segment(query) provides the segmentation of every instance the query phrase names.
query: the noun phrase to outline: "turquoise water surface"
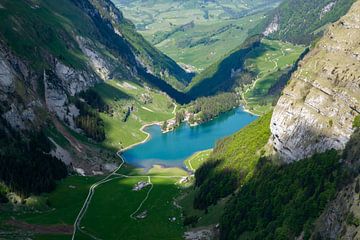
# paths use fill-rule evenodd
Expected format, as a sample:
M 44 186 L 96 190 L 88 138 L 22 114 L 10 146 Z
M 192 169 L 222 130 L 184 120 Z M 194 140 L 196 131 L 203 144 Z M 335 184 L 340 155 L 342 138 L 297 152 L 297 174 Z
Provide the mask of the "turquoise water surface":
M 256 119 L 258 117 L 245 112 L 240 108 L 238 108 L 223 114 L 214 120 L 191 128 L 188 124 L 183 124 L 174 131 L 163 134 L 161 131 L 160 126 L 155 125 L 145 128 L 146 132 L 150 133 L 151 137 L 147 142 L 136 146 L 123 152 L 122 155 L 127 163 L 139 167 L 149 168 L 153 165 L 158 164 L 170 167 L 178 166 L 179 167 L 184 167 L 184 160 L 193 154 L 198 151 L 209 149 L 214 147 L 217 140 L 232 134 L 244 127 Z

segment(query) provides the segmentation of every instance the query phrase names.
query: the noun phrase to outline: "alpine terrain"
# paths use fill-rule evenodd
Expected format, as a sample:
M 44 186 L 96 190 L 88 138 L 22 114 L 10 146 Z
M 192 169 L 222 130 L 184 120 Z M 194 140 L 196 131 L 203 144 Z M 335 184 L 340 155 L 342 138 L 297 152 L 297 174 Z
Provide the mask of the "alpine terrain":
M 268 239 L 360 239 L 360 0 L 354 0 L 140 0 L 0 0 L 0 239 L 64 240 L 163 239 L 209 240 Z

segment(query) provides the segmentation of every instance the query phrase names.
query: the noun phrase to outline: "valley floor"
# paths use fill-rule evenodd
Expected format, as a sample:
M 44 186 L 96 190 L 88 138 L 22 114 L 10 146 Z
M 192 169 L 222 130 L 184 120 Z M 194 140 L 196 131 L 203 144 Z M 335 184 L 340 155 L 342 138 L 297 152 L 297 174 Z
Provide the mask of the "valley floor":
M 121 236 L 127 236 L 126 239 L 181 239 L 184 231 L 181 215 L 181 210 L 175 200 L 187 183 L 188 172 L 177 168 L 163 168 L 156 165 L 145 174 L 142 169 L 134 169 L 122 163 L 116 170 L 104 178 L 99 176 L 89 177 L 72 176 L 62 181 L 53 193 L 40 197 L 28 202 L 19 209 L 4 209 L 5 214 L 1 215 L 1 226 L 0 237 L 6 236 L 12 239 L 21 239 L 25 237 L 34 237 L 34 239 L 117 239 Z M 17 225 L 12 225 L 16 230 L 6 231 L 9 227 L 10 221 L 16 221 Z M 50 231 L 42 231 L 41 227 L 49 227 Z M 134 189 L 139 184 L 144 184 L 143 188 Z M 61 226 L 61 230 L 53 231 L 57 226 Z M 22 227 L 26 223 L 28 227 Z M 69 228 L 74 231 L 69 232 Z

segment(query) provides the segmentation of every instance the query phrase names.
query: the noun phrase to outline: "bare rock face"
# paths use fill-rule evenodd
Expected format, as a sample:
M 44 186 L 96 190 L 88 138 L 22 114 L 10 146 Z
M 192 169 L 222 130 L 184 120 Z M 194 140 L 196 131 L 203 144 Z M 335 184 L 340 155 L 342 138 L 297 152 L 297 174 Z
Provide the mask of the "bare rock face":
M 110 60 L 108 56 L 106 59 L 106 56 L 99 54 L 94 48 L 95 43 L 92 43 L 90 39 L 82 38 L 84 37 L 77 36 L 77 41 L 83 53 L 88 57 L 89 61 L 89 63 L 92 69 L 100 78 L 100 79 L 105 81 L 110 79 L 110 76 L 116 67 L 111 64 L 111 58 Z
M 59 61 L 57 61 L 55 65 L 55 72 L 58 77 L 62 82 L 62 86 L 64 86 L 69 94 L 73 96 L 75 94 L 87 89 L 92 86 L 96 83 L 100 81 L 99 80 L 96 75 L 85 71 L 81 71 L 73 69 L 64 64 Z
M 279 29 L 279 16 L 275 16 L 273 20 L 268 26 L 263 33 L 264 36 L 268 36 L 273 33 L 277 32 Z
M 11 70 L 7 63 L 5 59 L 3 59 L 0 55 L 0 90 L 1 90 L 7 93 L 8 92 L 13 92 L 15 87 L 13 76 L 13 75 L 11 72 Z
M 330 27 L 325 35 L 307 57 L 300 64 L 299 70 L 293 74 L 292 78 L 283 93 L 274 111 L 271 123 L 271 130 L 272 134 L 271 141 L 274 149 L 284 161 L 290 162 L 307 157 L 317 152 L 322 152 L 328 149 L 343 149 L 353 131 L 352 124 L 354 119 L 360 112 L 360 63 L 359 59 L 360 39 L 360 1 L 356 1 L 347 15 Z

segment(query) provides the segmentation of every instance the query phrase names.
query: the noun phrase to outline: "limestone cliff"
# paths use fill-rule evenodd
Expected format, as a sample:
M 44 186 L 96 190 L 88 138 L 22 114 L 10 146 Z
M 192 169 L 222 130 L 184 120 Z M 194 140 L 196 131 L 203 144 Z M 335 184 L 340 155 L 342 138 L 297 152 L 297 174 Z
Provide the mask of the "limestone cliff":
M 337 22 L 331 25 L 323 37 L 301 63 L 298 71 L 294 73 L 288 85 L 283 92 L 274 111 L 271 123 L 271 130 L 272 134 L 271 141 L 274 149 L 282 159 L 288 162 L 304 158 L 318 152 L 322 152 L 330 148 L 343 149 L 353 131 L 352 124 L 355 116 L 360 113 L 360 17 L 360 1 L 356 1 L 349 12 Z
M 65 153 L 58 145 L 55 154 L 67 163 L 71 162 L 74 169 L 82 168 L 84 173 L 98 172 L 105 168 L 99 165 L 104 161 L 99 150 L 79 146 L 77 142 L 63 125 L 64 124 L 81 134 L 74 121 L 79 114 L 79 109 L 73 104 L 79 93 L 90 88 L 99 82 L 111 79 L 125 79 L 134 81 L 152 88 L 157 88 L 166 92 L 171 96 L 176 94 L 182 96 L 170 83 L 176 85 L 186 85 L 191 76 L 173 61 L 148 43 L 138 34 L 133 26 L 109 0 L 82 0 L 34 1 L 20 0 L 18 1 L 2 1 L 0 9 L 1 20 L 0 25 L 0 129 L 10 137 L 12 130 L 25 137 L 33 131 L 54 126 L 71 143 L 67 150 L 74 152 L 73 156 L 74 162 L 70 161 L 70 154 Z M 169 76 L 162 78 L 161 72 L 167 72 Z

